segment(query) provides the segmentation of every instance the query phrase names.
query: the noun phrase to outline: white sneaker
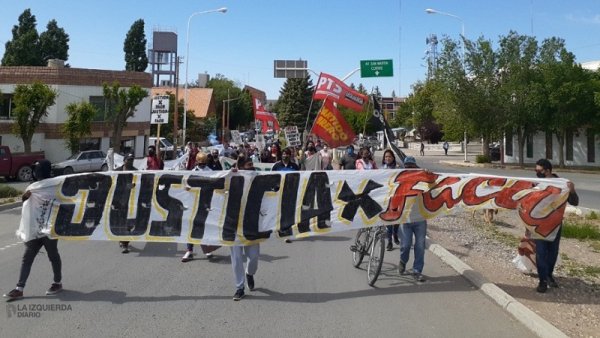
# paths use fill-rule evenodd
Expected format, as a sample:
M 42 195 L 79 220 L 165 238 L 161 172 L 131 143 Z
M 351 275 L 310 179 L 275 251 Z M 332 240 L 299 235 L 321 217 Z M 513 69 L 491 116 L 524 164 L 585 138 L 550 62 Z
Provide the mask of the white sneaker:
M 191 251 L 187 251 L 184 255 L 181 260 L 183 262 L 188 262 L 192 260 L 193 258 L 193 252 Z

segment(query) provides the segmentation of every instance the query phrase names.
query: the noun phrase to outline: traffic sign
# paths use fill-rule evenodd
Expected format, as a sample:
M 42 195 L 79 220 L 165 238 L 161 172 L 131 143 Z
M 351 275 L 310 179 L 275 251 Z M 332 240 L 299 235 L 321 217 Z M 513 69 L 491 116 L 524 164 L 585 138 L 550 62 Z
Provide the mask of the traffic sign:
M 393 77 L 393 60 L 389 59 L 389 60 L 360 60 L 361 76 L 362 78 L 367 77 Z
M 169 108 L 169 95 L 158 95 L 153 97 L 152 101 L 151 116 L 151 124 L 168 124 Z

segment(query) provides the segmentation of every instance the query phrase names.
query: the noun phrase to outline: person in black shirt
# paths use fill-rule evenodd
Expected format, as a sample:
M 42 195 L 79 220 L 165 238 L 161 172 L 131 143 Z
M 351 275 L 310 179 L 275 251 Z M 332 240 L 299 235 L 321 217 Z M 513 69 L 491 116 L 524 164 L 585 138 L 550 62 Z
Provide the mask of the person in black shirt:
M 355 164 L 357 159 L 357 155 L 356 155 L 354 146 L 353 145 L 349 145 L 346 149 L 346 154 L 341 158 L 340 163 L 340 169 L 343 170 L 353 170 L 357 169 Z
M 274 171 L 298 171 L 300 170 L 299 166 L 295 163 L 291 161 L 292 156 L 292 152 L 290 148 L 287 148 L 282 151 L 281 157 L 282 159 L 274 164 L 271 170 Z

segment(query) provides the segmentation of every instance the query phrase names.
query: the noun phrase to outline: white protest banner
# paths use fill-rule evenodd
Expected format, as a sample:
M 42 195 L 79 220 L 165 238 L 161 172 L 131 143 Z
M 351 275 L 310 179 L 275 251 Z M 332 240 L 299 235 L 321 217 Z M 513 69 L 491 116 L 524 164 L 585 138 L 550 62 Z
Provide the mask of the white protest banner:
M 168 124 L 169 106 L 169 95 L 157 95 L 152 98 L 151 107 L 151 124 Z
M 57 177 L 33 183 L 28 188 L 32 195 L 23 205 L 23 215 L 18 233 L 25 242 L 47 232 L 51 237 L 64 239 L 196 243 L 212 245 L 245 245 L 279 237 L 303 237 L 379 225 L 396 224 L 442 216 L 460 210 L 495 208 L 512 211 L 535 237 L 553 240 L 561 224 L 569 192 L 565 179 L 526 179 L 492 176 L 487 177 L 470 174 L 439 174 L 422 170 L 397 170 L 269 172 L 241 171 L 152 171 L 87 173 Z
M 221 157 L 220 160 L 221 165 L 224 170 L 229 170 L 235 167 L 236 163 L 236 160 L 229 158 L 225 157 Z M 258 163 L 254 162 L 253 165 L 256 171 L 271 171 L 272 167 L 273 167 L 274 163 Z

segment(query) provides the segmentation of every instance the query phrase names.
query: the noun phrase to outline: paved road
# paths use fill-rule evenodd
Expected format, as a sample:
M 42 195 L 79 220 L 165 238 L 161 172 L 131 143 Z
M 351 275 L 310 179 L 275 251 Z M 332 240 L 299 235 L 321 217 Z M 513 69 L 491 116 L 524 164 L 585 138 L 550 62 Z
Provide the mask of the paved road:
M 291 244 L 275 241 L 264 243 L 261 248 L 260 266 L 256 278 L 257 289 L 240 302 L 231 301 L 234 291 L 228 249 L 222 248 L 216 252 L 218 258 L 212 263 L 203 258 L 185 264 L 178 261 L 185 247 L 181 244 L 134 243 L 131 254 L 121 255 L 116 242 L 102 242 L 60 241 L 59 247 L 62 258 L 65 291 L 54 297 L 45 296 L 44 292 L 51 282 L 51 269 L 45 253 L 38 256 L 25 292 L 27 298 L 9 304 L 17 306 L 70 306 L 63 310 L 42 310 L 37 318 L 23 318 L 7 317 L 12 308 L 0 311 L 0 336 L 121 336 L 125 337 L 158 336 L 187 337 L 191 336 L 312 337 L 382 337 L 403 336 L 426 337 L 534 337 L 530 332 L 436 257 L 427 252 L 425 272 L 429 280 L 421 285 L 397 273 L 398 249 L 386 254 L 383 274 L 374 289 L 366 285 L 366 271 L 352 268 L 349 247 L 354 232 L 347 232 L 316 238 L 300 240 Z M 14 231 L 20 217 L 20 208 L 0 212 L 0 283 L 3 293 L 7 292 L 16 284 L 23 247 L 14 237 Z

